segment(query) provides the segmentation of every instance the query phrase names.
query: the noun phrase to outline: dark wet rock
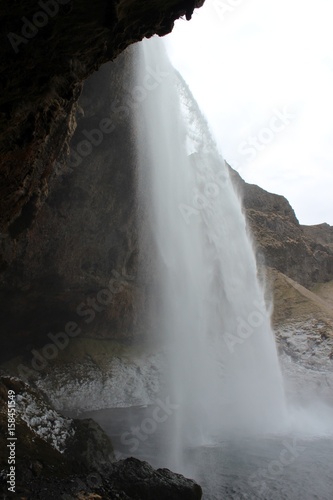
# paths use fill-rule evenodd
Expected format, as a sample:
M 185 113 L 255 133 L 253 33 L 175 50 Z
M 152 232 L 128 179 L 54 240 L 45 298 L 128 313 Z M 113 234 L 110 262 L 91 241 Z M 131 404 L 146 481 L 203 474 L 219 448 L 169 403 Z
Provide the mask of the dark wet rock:
M 190 1 L 178 0 L 99 0 L 93 3 L 87 0 L 74 1 L 70 0 L 37 2 L 33 0 L 21 0 L 10 3 L 0 0 L 1 27 L 0 100 L 0 233 L 9 231 L 11 238 L 17 239 L 23 231 L 30 227 L 38 211 L 47 197 L 50 177 L 54 170 L 56 160 L 74 132 L 76 104 L 82 88 L 82 82 L 103 64 L 114 59 L 129 45 L 153 34 L 164 35 L 172 30 L 175 20 L 182 16 L 189 16 L 194 7 L 201 7 L 203 0 Z
M 92 419 L 84 419 L 82 420 L 75 420 L 73 425 L 74 431 L 73 435 L 69 437 L 66 443 L 66 452 L 71 458 L 74 461 L 81 464 L 86 467 L 101 471 L 107 465 L 116 460 L 110 440 L 100 426 Z
M 112 483 L 115 487 L 123 490 L 129 498 L 135 498 L 145 500 L 197 500 L 201 499 L 202 495 L 201 487 L 193 481 L 186 478 L 180 474 L 176 474 L 167 469 L 159 469 L 155 470 L 146 462 L 142 462 L 134 458 L 130 458 L 116 463 L 112 467 L 111 477 Z
M 76 322 L 82 336 L 118 339 L 123 342 L 132 341 L 134 324 L 136 336 L 140 337 L 140 322 L 145 307 L 143 289 L 138 282 L 137 272 L 138 247 L 134 152 L 131 143 L 131 114 L 135 101 L 122 85 L 129 80 L 133 59 L 131 49 L 115 61 L 104 66 L 87 81 L 80 100 L 80 112 L 77 117 L 77 128 L 71 142 L 71 155 L 64 154 L 60 156 L 55 173 L 50 181 L 51 189 L 48 197 L 36 216 L 34 224 L 15 241 L 8 236 L 0 240 L 2 253 L 3 265 L 0 269 L 0 296 L 2 307 L 0 312 L 2 353 L 10 357 L 20 352 L 29 364 L 32 349 L 42 347 L 51 342 L 47 334 L 63 332 L 67 322 Z M 97 129 L 101 120 L 110 119 L 114 128 L 109 134 L 104 134 L 103 139 L 89 155 L 76 157 L 76 153 L 86 139 L 86 135 Z M 113 111 L 114 103 L 128 106 L 126 114 Z
M 8 459 L 6 445 L 8 441 L 7 416 L 8 391 L 14 391 L 16 398 L 16 461 L 15 465 L 16 483 L 16 493 L 12 498 L 35 500 L 71 500 L 75 499 L 134 500 L 179 500 L 201 500 L 201 488 L 193 481 L 165 469 L 154 470 L 148 463 L 131 458 L 115 463 L 112 445 L 108 437 L 96 422 L 90 419 L 82 420 L 70 419 L 63 417 L 52 409 L 47 400 L 41 393 L 18 379 L 2 374 L 0 378 L 0 490 L 5 496 L 8 492 L 7 487 Z M 63 451 L 57 449 L 61 435 L 66 437 Z M 50 440 L 50 432 L 50 428 L 54 436 Z

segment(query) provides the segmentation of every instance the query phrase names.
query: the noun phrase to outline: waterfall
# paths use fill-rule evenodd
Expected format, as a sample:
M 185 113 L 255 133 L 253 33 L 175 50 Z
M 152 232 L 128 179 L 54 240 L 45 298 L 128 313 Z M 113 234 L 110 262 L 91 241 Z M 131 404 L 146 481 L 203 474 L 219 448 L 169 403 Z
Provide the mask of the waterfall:
M 155 298 L 150 314 L 159 318 L 152 325 L 151 337 L 162 344 L 166 354 L 164 397 L 169 397 L 174 409 L 170 421 L 170 444 L 168 465 L 180 469 L 183 451 L 188 447 L 218 442 L 223 436 L 280 432 L 285 420 L 285 405 L 283 386 L 269 312 L 259 279 L 254 250 L 246 225 L 240 202 L 232 184 L 227 167 L 217 150 L 206 123 L 185 83 L 169 62 L 161 40 L 153 38 L 138 45 L 135 92 L 138 97 L 135 115 L 135 129 L 138 170 L 138 201 L 149 222 L 152 239 L 149 249 L 142 250 L 141 261 L 153 262 L 152 276 Z

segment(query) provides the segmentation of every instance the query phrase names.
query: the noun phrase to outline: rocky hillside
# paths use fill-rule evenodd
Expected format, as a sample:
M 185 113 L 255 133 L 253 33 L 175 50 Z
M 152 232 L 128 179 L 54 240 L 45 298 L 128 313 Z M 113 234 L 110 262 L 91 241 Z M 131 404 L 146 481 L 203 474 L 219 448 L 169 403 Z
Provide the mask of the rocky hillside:
M 256 185 L 248 184 L 234 170 L 230 169 L 232 177 L 241 197 L 247 218 L 255 243 L 259 257 L 263 258 L 266 265 L 276 269 L 303 285 L 309 287 L 316 283 L 325 282 L 333 279 L 333 228 L 327 224 L 321 224 L 317 226 L 304 226 L 300 225 L 294 211 L 286 198 L 282 196 L 270 193 Z
M 326 246 L 333 250 L 333 227 L 326 223 L 316 225 L 308 226 L 304 226 L 306 225 L 301 226 L 306 236 L 311 240 L 316 241 L 318 245 Z
M 256 185 L 247 184 L 231 167 L 230 172 L 243 203 L 245 213 L 253 238 L 259 262 L 264 265 L 262 269 L 266 276 L 268 300 L 272 302 L 273 314 L 273 325 L 285 381 L 286 391 L 291 400 L 311 405 L 316 401 L 320 404 L 324 401 L 333 404 L 333 247 L 333 228 L 325 223 L 314 226 L 300 225 L 294 211 L 286 198 L 266 191 Z
M 267 268 L 268 286 L 273 298 L 273 324 L 287 391 L 292 401 L 306 402 L 312 405 L 317 401 L 333 404 L 333 281 L 315 285 L 310 290 L 284 274 L 272 268 Z

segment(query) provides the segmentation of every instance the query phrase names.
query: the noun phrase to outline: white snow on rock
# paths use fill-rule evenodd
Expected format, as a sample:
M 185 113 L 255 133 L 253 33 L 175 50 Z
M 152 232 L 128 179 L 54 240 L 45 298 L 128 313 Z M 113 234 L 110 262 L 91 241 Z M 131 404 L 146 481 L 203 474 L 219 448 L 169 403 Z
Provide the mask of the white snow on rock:
M 278 342 L 284 353 L 290 356 L 297 363 L 310 369 L 333 372 L 333 337 L 327 336 L 327 326 L 324 322 L 314 319 L 303 322 L 290 322 L 279 327 L 276 333 Z
M 38 388 L 49 395 L 50 402 L 56 410 L 68 412 L 83 412 L 110 408 L 136 406 L 153 404 L 165 378 L 163 374 L 165 369 L 165 352 L 131 356 L 112 356 L 101 365 L 88 357 L 74 365 L 69 363 L 55 366 L 47 377 L 39 379 L 35 382 Z M 285 382 L 286 391 L 289 401 L 295 401 L 302 405 L 312 401 L 318 406 L 322 402 L 333 407 L 333 337 L 328 336 L 328 325 L 315 319 L 304 321 L 291 321 L 284 324 L 275 331 L 280 353 L 280 362 Z
M 312 319 L 307 321 L 299 322 L 291 321 L 279 327 L 276 332 L 277 340 L 280 350 L 280 362 L 285 382 L 286 393 L 289 400 L 303 404 L 307 404 L 311 403 L 319 407 L 322 403 L 333 407 L 333 337 L 327 334 L 327 324 L 316 319 Z
M 75 433 L 72 427 L 72 420 L 62 416 L 56 411 L 48 407 L 43 401 L 33 398 L 31 394 L 26 392 L 17 396 L 17 414 L 29 427 L 35 433 L 44 440 L 48 442 L 57 450 L 62 453 L 65 451 L 67 438 Z
M 49 377 L 37 379 L 36 384 L 43 392 L 47 393 L 52 404 L 57 410 L 66 412 L 95 410 L 114 407 L 124 407 L 146 405 L 153 404 L 160 387 L 161 373 L 163 369 L 162 357 L 158 355 L 150 355 L 143 358 L 138 357 L 133 359 L 114 357 L 102 369 L 94 363 L 86 359 L 85 362 L 77 363 L 74 371 L 72 365 L 56 366 L 48 376 Z

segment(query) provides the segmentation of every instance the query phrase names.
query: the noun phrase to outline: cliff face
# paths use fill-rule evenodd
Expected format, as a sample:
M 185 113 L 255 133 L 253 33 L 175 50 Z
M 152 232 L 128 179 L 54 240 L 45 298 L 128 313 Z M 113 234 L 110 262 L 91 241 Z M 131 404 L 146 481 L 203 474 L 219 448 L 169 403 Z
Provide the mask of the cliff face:
M 0 319 L 4 333 L 1 338 L 3 350 L 9 357 L 19 351 L 29 353 L 31 349 L 40 347 L 49 341 L 48 335 L 63 331 L 68 321 L 77 324 L 82 336 L 106 337 L 126 341 L 132 339 L 133 325 L 135 325 L 136 335 L 140 335 L 140 320 L 144 312 L 144 302 L 143 289 L 137 285 L 137 220 L 134 154 L 131 143 L 131 113 L 136 102 L 124 87 L 124 82 L 129 81 L 133 62 L 133 51 L 128 51 L 114 62 L 104 66 L 87 81 L 80 100 L 80 106 L 76 115 L 77 127 L 72 139 L 70 156 L 61 155 L 49 182 L 51 188 L 48 198 L 35 216 L 34 223 L 16 239 L 7 236 L 2 242 L 3 267 L 0 280 L 1 314 Z M 158 79 L 158 68 L 148 68 L 156 73 Z
M 202 5 L 204 0 L 142 0 L 99 0 L 92 2 L 85 0 L 50 0 L 43 2 L 32 0 L 20 0 L 10 5 L 2 0 L 0 5 L 1 27 L 1 46 L 2 54 L 0 68 L 2 89 L 0 99 L 0 234 L 8 231 L 13 238 L 17 238 L 21 232 L 30 226 L 48 194 L 49 180 L 60 152 L 64 149 L 74 131 L 76 103 L 82 88 L 82 82 L 105 62 L 112 60 L 130 44 L 154 34 L 165 35 L 171 31 L 175 20 L 181 16 L 191 17 L 194 8 Z
M 332 405 L 333 371 L 333 280 L 333 228 L 326 223 L 315 226 L 304 226 L 300 225 L 290 204 L 283 196 L 269 193 L 257 186 L 245 183 L 236 172 L 231 169 L 231 175 L 243 201 L 245 215 L 252 232 L 254 241 L 258 254 L 258 261 L 265 264 L 263 271 L 266 275 L 268 297 L 272 299 L 273 313 L 272 318 L 280 362 L 285 380 L 286 394 L 290 401 L 312 406 L 313 401 L 324 401 Z
M 301 226 L 305 235 L 311 240 L 317 242 L 318 246 L 321 245 L 329 248 L 333 251 L 333 227 L 326 223 L 316 225 L 308 226 L 304 226 L 306 225 Z
M 181 16 L 190 19 L 194 8 L 202 6 L 203 0 L 136 1 L 132 0 L 100 0 L 94 3 L 65 1 L 40 3 L 30 0 L 22 0 L 10 8 L 0 6 L 3 22 L 1 31 L 3 56 L 1 62 L 3 90 L 0 99 L 0 294 L 2 304 L 0 319 L 4 328 L 0 343 L 9 357 L 17 352 L 23 344 L 26 351 L 45 344 L 48 332 L 61 331 L 69 320 L 89 326 L 86 333 L 99 337 L 113 335 L 124 340 L 131 338 L 132 324 L 140 331 L 137 306 L 143 313 L 140 291 L 133 280 L 136 270 L 137 246 L 133 159 L 130 142 L 131 126 L 131 113 L 140 97 L 126 91 L 126 76 L 133 61 L 130 54 L 104 66 L 86 85 L 82 94 L 83 81 L 104 63 L 114 59 L 132 43 L 155 34 L 163 35 L 171 31 L 175 20 Z M 161 76 L 158 68 L 147 68 L 147 85 L 158 83 Z M 80 106 L 76 103 L 82 93 Z
M 300 225 L 290 204 L 283 196 L 270 193 L 255 185 L 248 184 L 240 177 L 238 173 L 231 169 L 231 175 L 242 199 L 245 212 L 258 252 L 264 259 L 265 264 L 285 274 L 304 286 L 310 287 L 316 283 L 328 281 L 333 279 L 333 228 L 327 224 L 323 224 L 316 226 L 304 226 Z

